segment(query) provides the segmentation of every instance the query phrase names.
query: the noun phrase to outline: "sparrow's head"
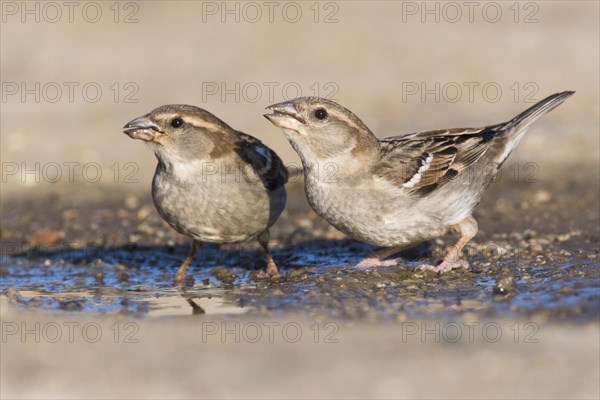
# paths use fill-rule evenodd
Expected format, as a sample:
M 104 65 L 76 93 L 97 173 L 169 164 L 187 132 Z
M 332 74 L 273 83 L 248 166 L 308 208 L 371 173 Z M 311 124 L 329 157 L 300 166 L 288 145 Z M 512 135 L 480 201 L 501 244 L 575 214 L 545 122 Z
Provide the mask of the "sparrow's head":
M 365 124 L 348 109 L 330 100 L 316 97 L 302 97 L 292 100 L 272 105 L 266 108 L 274 113 L 263 115 L 277 127 L 283 128 L 286 137 L 305 163 L 312 163 L 328 159 L 342 159 L 346 157 L 357 158 L 369 155 L 379 150 L 378 141 Z
M 165 105 L 155 109 L 149 113 L 131 121 L 123 127 L 123 131 L 131 138 L 145 141 L 152 146 L 160 161 L 191 160 L 210 158 L 216 158 L 224 152 L 223 143 L 227 141 L 225 137 L 231 134 L 233 130 L 220 119 L 203 109 L 189 105 Z

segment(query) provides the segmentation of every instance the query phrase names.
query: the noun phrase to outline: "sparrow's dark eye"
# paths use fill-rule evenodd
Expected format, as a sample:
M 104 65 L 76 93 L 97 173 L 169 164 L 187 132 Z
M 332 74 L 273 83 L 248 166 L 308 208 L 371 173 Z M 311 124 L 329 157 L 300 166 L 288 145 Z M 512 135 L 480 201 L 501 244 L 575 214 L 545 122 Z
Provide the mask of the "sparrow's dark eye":
M 184 122 L 182 118 L 177 117 L 173 119 L 172 118 L 171 125 L 173 128 L 177 128 L 181 127 L 184 123 Z
M 317 119 L 322 120 L 326 118 L 327 116 L 327 111 L 323 108 L 319 108 L 315 110 L 314 114 Z

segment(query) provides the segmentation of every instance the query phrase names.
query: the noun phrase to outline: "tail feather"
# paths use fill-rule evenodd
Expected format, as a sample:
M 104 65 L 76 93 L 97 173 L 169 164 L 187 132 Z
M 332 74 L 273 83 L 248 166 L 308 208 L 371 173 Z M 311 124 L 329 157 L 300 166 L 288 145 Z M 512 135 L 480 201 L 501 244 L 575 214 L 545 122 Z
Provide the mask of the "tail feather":
M 498 139 L 494 145 L 491 154 L 494 154 L 494 161 L 500 166 L 506 159 L 523 136 L 528 127 L 536 120 L 562 103 L 567 98 L 574 94 L 574 91 L 564 91 L 566 92 L 557 93 L 550 96 L 537 103 L 533 106 L 518 115 L 506 123 L 498 125 L 496 129 L 499 129 Z
M 574 91 L 565 91 L 563 92 L 554 94 L 542 100 L 518 115 L 508 122 L 505 126 L 507 130 L 518 128 L 515 130 L 519 131 L 523 130 L 540 117 L 553 109 L 562 103 L 567 98 L 574 94 Z

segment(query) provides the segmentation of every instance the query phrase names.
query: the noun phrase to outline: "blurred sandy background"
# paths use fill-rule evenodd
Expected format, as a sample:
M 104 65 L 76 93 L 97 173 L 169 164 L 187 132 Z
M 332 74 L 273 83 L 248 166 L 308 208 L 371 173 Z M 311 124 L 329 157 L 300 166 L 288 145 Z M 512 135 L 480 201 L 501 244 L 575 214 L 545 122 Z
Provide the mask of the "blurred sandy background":
M 131 119 L 165 103 L 190 103 L 207 109 L 237 128 L 255 135 L 274 148 L 288 163 L 299 161 L 281 133 L 262 117 L 265 106 L 289 97 L 317 94 L 334 98 L 358 114 L 379 137 L 430 129 L 484 125 L 505 121 L 549 94 L 564 90 L 577 90 L 576 95 L 531 128 L 511 159 L 538 163 L 541 176 L 552 166 L 574 162 L 597 165 L 599 157 L 599 3 L 563 1 L 476 3 L 470 8 L 459 3 L 423 2 L 275 2 L 273 6 L 240 2 L 165 2 L 161 1 L 106 3 L 51 7 L 39 2 L 23 3 L 4 1 L 2 5 L 1 66 L 2 78 L 1 143 L 3 198 L 21 186 L 36 188 L 35 173 L 23 176 L 22 171 L 39 163 L 40 183 L 51 181 L 69 185 L 69 167 L 77 179 L 94 183 L 99 165 L 103 173 L 99 181 L 108 184 L 123 183 L 128 172 L 144 187 L 148 187 L 156 161 L 143 145 L 123 135 L 120 128 Z M 139 171 L 124 168 L 127 161 L 139 164 Z M 57 178 L 51 161 L 59 164 L 62 176 Z

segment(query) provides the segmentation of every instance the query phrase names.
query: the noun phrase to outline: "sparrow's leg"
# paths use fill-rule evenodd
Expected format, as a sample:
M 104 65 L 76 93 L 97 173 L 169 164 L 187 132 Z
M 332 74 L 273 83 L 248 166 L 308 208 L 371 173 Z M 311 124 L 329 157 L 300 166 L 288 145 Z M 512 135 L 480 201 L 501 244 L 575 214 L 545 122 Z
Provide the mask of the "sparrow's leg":
M 368 255 L 367 257 L 357 264 L 357 267 L 377 267 L 394 266 L 398 264 L 398 259 L 385 260 L 385 258 L 389 257 L 407 248 L 404 246 L 398 246 L 396 247 L 384 248 Z
M 437 272 L 446 272 L 456 268 L 468 268 L 469 266 L 468 262 L 460 259 L 460 254 L 462 249 L 476 234 L 478 230 L 478 225 L 476 221 L 472 216 L 468 216 L 454 227 L 458 230 L 461 236 L 457 243 L 451 248 L 441 264 L 436 266 L 428 265 L 423 265 L 419 266 L 419 269 Z
M 276 277 L 280 275 L 277 266 L 274 261 L 269 250 L 269 244 L 270 234 L 268 230 L 266 230 L 258 236 L 259 243 L 265 252 L 267 260 L 267 265 L 264 271 L 260 271 L 260 275 L 266 277 Z
M 181 286 L 183 283 L 185 277 L 185 273 L 187 268 L 200 248 L 202 247 L 202 243 L 192 239 L 192 245 L 189 253 L 185 260 L 175 275 L 174 284 L 176 286 Z

